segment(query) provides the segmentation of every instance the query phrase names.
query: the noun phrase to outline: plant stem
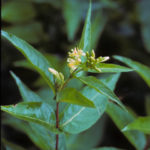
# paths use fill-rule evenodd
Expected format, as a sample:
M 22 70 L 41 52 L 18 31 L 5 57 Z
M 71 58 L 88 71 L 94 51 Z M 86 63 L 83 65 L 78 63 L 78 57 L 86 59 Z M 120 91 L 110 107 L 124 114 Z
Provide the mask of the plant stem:
M 59 128 L 59 102 L 57 102 L 56 105 L 56 128 Z M 58 150 L 59 139 L 59 135 L 57 133 L 56 135 L 56 150 Z

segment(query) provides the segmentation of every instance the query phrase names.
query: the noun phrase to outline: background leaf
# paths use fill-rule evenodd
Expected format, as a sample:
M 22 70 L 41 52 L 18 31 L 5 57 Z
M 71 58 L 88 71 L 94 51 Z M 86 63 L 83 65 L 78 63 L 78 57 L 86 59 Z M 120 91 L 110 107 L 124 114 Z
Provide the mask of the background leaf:
M 146 97 L 145 104 L 146 112 L 149 117 L 150 115 L 150 95 L 147 95 Z
M 150 88 L 150 68 L 138 62 L 137 62 L 125 57 L 115 55 L 114 58 L 124 63 L 134 69 L 145 81 Z
M 100 147 L 102 148 L 97 148 L 91 150 L 123 150 L 123 149 L 112 147 Z
M 8 150 L 26 150 L 24 148 L 20 146 L 10 142 L 4 139 L 3 138 L 1 142 L 5 145 L 5 149 Z
M 23 23 L 33 19 L 36 15 L 36 12 L 34 6 L 33 7 L 32 3 L 23 1 L 22 2 L 18 1 L 10 1 L 6 3 L 3 4 L 5 5 L 2 5 L 2 20 L 3 20 L 10 23 Z
M 41 41 L 47 40 L 48 36 L 47 38 L 47 34 L 44 33 L 43 28 L 41 23 L 37 22 L 32 22 L 32 23 L 21 25 L 15 25 L 3 28 L 3 30 L 5 30 L 7 32 L 14 34 L 20 38 L 21 38 L 26 41 L 33 44 L 37 43 Z

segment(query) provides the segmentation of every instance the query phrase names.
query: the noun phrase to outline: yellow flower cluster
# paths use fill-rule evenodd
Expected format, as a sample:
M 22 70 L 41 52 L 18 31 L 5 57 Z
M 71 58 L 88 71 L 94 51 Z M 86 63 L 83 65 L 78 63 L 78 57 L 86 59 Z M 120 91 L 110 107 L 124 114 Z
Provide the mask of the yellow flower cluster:
M 84 51 L 77 48 L 75 48 L 71 50 L 72 51 L 67 54 L 69 54 L 69 58 L 67 59 L 68 65 L 71 71 L 71 72 L 75 70 L 76 68 L 77 70 L 77 68 L 81 63 L 81 57 L 87 55 L 83 52 Z

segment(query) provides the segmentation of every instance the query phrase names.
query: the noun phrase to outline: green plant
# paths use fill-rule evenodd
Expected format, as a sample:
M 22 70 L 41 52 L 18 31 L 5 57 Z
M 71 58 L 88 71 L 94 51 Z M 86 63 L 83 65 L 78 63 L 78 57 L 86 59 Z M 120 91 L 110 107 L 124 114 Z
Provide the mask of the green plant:
M 24 130 L 37 146 L 41 149 L 45 150 L 54 149 L 59 150 L 68 148 L 69 149 L 78 149 L 81 147 L 77 147 L 70 143 L 79 142 L 75 140 L 81 136 L 71 134 L 78 134 L 92 127 L 101 116 L 106 111 L 118 127 L 132 144 L 137 149 L 142 150 L 146 144 L 146 138 L 144 133 L 148 134 L 150 133 L 149 126 L 150 117 L 139 118 L 135 120 L 136 117 L 129 111 L 127 109 L 113 92 L 115 85 L 119 78 L 121 72 L 125 72 L 136 71 L 144 79 L 148 86 L 150 86 L 150 77 L 149 79 L 150 69 L 146 66 L 124 57 L 118 56 L 114 56 L 114 58 L 123 62 L 132 68 L 102 62 L 108 60 L 108 57 L 101 57 L 95 58 L 95 53 L 92 49 L 91 44 L 91 5 L 90 5 L 82 35 L 78 48 L 72 50 L 69 54 L 69 58 L 67 59 L 70 72 L 63 72 L 63 68 L 59 73 L 46 58 L 29 44 L 17 37 L 2 30 L 2 36 L 12 43 L 26 58 L 32 65 L 31 68 L 39 72 L 50 88 L 48 98 L 45 94 L 43 98 L 38 94 L 27 88 L 19 78 L 12 72 L 11 73 L 17 84 L 24 102 L 19 103 L 15 105 L 1 106 L 2 110 L 21 120 L 17 120 L 10 118 L 4 122 L 8 123 L 9 122 L 17 126 L 21 131 Z M 80 84 L 79 86 L 75 85 L 75 88 L 69 86 L 69 82 L 73 79 Z M 100 74 L 107 73 L 102 76 L 97 76 L 97 78 L 93 76 L 88 76 L 87 72 Z M 87 149 L 92 149 L 96 145 L 92 143 Z M 4 140 L 4 143 L 10 144 Z M 137 131 L 129 131 L 133 129 Z M 98 148 L 102 150 L 106 148 Z M 28 122 L 20 121 L 24 120 Z

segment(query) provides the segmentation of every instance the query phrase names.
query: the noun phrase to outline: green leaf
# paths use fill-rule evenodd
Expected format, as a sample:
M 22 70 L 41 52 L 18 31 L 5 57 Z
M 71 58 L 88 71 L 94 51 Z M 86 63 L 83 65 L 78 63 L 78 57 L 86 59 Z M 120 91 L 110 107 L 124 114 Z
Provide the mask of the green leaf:
M 114 58 L 124 63 L 132 68 L 142 77 L 149 87 L 150 87 L 150 68 L 145 65 L 141 64 L 142 63 L 137 62 L 125 57 L 115 55 Z
M 117 73 L 122 72 L 129 72 L 134 70 L 123 66 L 122 66 L 114 64 L 100 63 L 96 66 L 96 67 L 100 69 L 102 71 L 100 72 L 99 72 L 93 69 L 88 69 L 87 67 L 87 71 L 89 72 L 98 73 L 113 72 L 111 73 L 115 72 L 113 73 L 117 72 L 115 73 L 119 72 Z
M 32 3 L 28 2 L 18 1 L 7 1 L 9 2 L 5 2 L 3 6 L 2 4 L 2 20 L 3 20 L 10 23 L 23 23 L 31 20 L 36 16 L 36 12 L 34 7 L 33 7 Z
M 150 95 L 147 95 L 146 97 L 145 106 L 146 110 L 146 114 L 150 116 Z
M 91 150 L 123 150 L 123 149 L 112 147 L 100 147 L 102 148 L 97 148 Z
M 72 134 L 66 135 L 66 137 L 67 149 L 72 150 L 79 150 L 77 149 L 84 150 L 91 150 L 91 148 L 95 147 L 99 144 L 102 139 L 103 133 L 104 135 L 105 123 L 105 116 L 100 119 L 99 119 L 97 123 L 92 126 L 92 127 L 85 131 L 79 134 Z
M 97 120 L 101 117 L 105 110 L 108 102 L 108 100 L 106 96 L 104 96 L 96 91 L 94 89 L 87 86 L 81 90 L 81 93 L 86 97 L 95 103 L 96 109 L 92 109 L 87 107 L 83 107 L 75 105 L 69 104 L 64 107 L 63 108 L 60 114 L 60 128 L 64 131 L 72 134 L 76 134 L 81 132 L 89 128 L 96 123 Z M 112 89 L 114 89 L 116 83 L 119 77 L 119 74 L 116 74 L 106 76 L 102 79 L 104 83 L 110 87 Z M 80 127 L 79 125 L 80 123 Z
M 106 111 L 107 113 L 119 129 L 122 130 L 126 125 L 130 123 L 135 119 L 133 115 L 126 111 L 125 111 L 116 105 L 112 103 L 108 103 Z M 125 136 L 137 150 L 145 149 L 144 148 L 146 143 L 146 139 L 143 133 L 142 133 L 138 131 L 125 131 L 127 132 L 123 132 L 123 133 Z
M 117 103 L 119 105 L 124 109 L 126 110 L 126 109 L 120 101 L 118 97 L 114 94 L 112 90 L 111 90 L 102 82 L 93 76 L 90 76 L 86 77 L 77 77 L 77 79 L 78 79 L 82 82 L 90 87 L 95 89 L 95 90 L 101 94 L 102 94 L 109 98 L 113 101 Z
M 47 35 L 44 33 L 43 28 L 41 23 L 37 22 L 32 22 L 32 23 L 20 25 L 16 25 L 5 27 L 2 29 L 9 33 L 11 33 L 26 41 L 30 43 L 35 44 L 41 41 L 47 40 Z
M 12 34 L 8 33 L 4 31 L 2 31 L 2 36 L 12 43 L 26 58 L 34 67 L 42 76 L 47 82 L 48 84 L 52 89 L 54 92 L 53 82 L 53 78 L 52 74 L 48 71 L 48 68 L 51 67 L 53 68 L 46 58 L 39 52 L 36 50 L 30 45 L 26 42 L 17 37 Z
M 150 19 L 146 19 L 149 18 L 150 18 L 150 13 L 148 13 L 149 11 L 150 5 L 150 1 L 146 0 L 141 0 L 143 1 L 139 1 L 137 4 L 137 12 L 139 13 L 137 13 L 139 17 L 139 20 L 141 25 L 141 29 L 142 39 L 144 43 L 144 45 L 148 53 L 149 52 L 150 54 Z
M 138 130 L 147 134 L 150 134 L 150 116 L 145 116 L 147 117 L 139 117 L 131 123 L 126 126 L 122 129 L 122 131 L 137 130 Z
M 60 102 L 64 102 L 72 104 L 80 105 L 82 106 L 95 108 L 95 107 L 94 103 L 84 96 L 79 92 L 77 90 L 73 88 L 66 88 L 60 92 L 58 96 L 58 101 Z
M 5 146 L 6 150 L 24 150 L 26 149 L 20 146 L 10 142 L 2 138 L 2 142 Z
M 97 12 L 95 17 L 92 22 L 91 29 L 91 38 L 92 36 L 91 44 L 91 48 L 95 49 L 97 46 L 99 40 L 101 36 L 105 26 L 108 19 L 106 15 L 105 17 L 102 12 L 102 10 L 101 10 Z
M 77 1 L 71 0 L 64 0 L 63 7 L 63 12 L 64 18 L 66 22 L 66 27 L 69 40 L 72 41 L 74 38 L 76 32 L 80 24 L 82 17 L 82 6 L 84 5 L 79 5 L 79 2 L 76 0 Z
M 34 123 L 28 123 L 13 117 L 9 115 L 6 115 L 8 116 L 4 116 L 6 117 L 4 118 L 2 123 L 6 125 L 9 125 L 15 129 L 20 131 L 24 133 L 32 140 L 34 144 L 42 150 L 51 150 L 55 149 L 56 137 L 56 135 L 51 132 L 44 127 L 38 124 Z M 60 146 L 59 144 L 59 149 L 62 150 L 64 150 L 65 144 L 66 143 L 62 143 L 63 139 L 63 135 L 60 135 L 59 133 L 59 141 L 61 144 Z
M 41 125 L 45 127 L 51 131 L 53 132 L 57 132 L 59 133 L 58 129 L 55 128 L 55 123 L 54 118 L 53 118 L 55 113 L 50 105 L 45 104 L 47 103 L 35 102 L 23 102 L 15 105 L 1 106 L 1 110 L 2 110 L 10 114 L 15 117 L 20 119 L 23 120 L 36 123 Z
M 25 85 L 23 83 L 13 72 L 10 72 L 16 83 L 19 89 L 21 95 L 24 101 L 28 102 L 32 101 L 33 102 L 42 102 L 43 100 L 39 97 L 41 96 L 39 96 L 35 93 L 28 89 L 29 88 Z
M 86 51 L 90 51 L 91 49 L 91 8 L 92 10 L 91 6 L 91 2 L 90 2 L 88 11 L 85 23 L 82 34 L 79 45 L 79 48 L 86 52 Z

